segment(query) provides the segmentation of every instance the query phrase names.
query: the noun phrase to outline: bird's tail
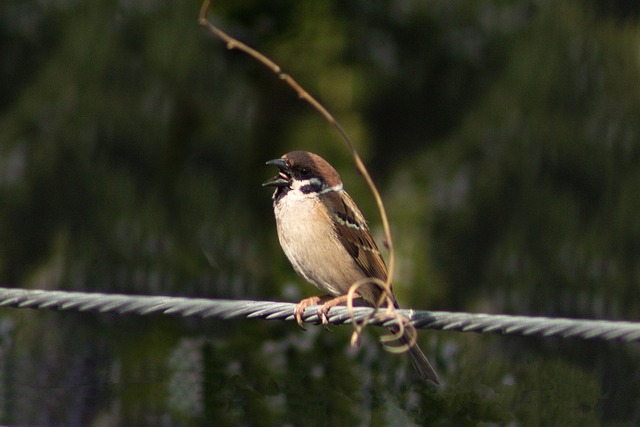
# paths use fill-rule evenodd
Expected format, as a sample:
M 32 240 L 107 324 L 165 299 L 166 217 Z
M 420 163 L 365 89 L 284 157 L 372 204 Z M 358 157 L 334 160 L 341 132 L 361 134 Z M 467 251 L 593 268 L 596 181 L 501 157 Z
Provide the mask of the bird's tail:
M 439 384 L 439 379 L 434 369 L 429 361 L 418 345 L 415 342 L 408 350 L 408 354 L 414 366 L 420 377 L 424 380 L 428 380 L 436 384 Z M 403 345 L 409 345 L 412 341 L 405 335 L 398 341 Z M 394 332 L 392 327 L 390 331 Z M 397 333 L 397 328 L 395 332 Z
M 399 343 L 404 346 L 408 346 L 413 343 L 408 349 L 407 351 L 413 365 L 421 378 L 426 381 L 430 381 L 436 384 L 440 384 L 438 376 L 431 364 L 416 342 L 409 337 L 406 330 L 404 334 L 399 340 Z M 396 334 L 400 331 L 398 326 L 392 326 L 388 328 L 392 334 Z M 392 301 L 395 308 L 400 308 L 394 297 Z

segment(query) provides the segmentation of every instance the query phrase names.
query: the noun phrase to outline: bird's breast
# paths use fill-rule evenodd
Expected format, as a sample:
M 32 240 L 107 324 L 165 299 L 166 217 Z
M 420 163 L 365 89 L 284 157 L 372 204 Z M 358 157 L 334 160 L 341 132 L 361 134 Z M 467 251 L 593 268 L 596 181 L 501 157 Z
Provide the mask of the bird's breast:
M 318 197 L 298 192 L 290 191 L 287 195 L 278 201 L 274 206 L 279 240 L 285 254 L 298 274 L 309 282 L 315 285 L 324 292 L 334 296 L 344 295 L 355 281 L 362 279 L 365 275 L 337 237 L 329 213 L 322 205 Z

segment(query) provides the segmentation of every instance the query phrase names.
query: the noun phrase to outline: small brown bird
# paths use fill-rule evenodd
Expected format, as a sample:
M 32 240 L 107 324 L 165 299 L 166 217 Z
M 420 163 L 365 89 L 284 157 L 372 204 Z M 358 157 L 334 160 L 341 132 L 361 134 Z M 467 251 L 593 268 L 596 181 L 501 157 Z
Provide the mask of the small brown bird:
M 303 278 L 328 295 L 321 297 L 312 297 L 301 301 L 296 307 L 294 314 L 298 323 L 302 324 L 302 315 L 306 307 L 325 301 L 317 313 L 326 322 L 326 316 L 330 308 L 346 301 L 349 289 L 355 282 L 368 278 L 375 278 L 384 282 L 387 278 L 386 266 L 363 216 L 354 201 L 343 188 L 343 184 L 337 171 L 321 157 L 310 152 L 294 151 L 266 163 L 279 168 L 280 173 L 262 184 L 274 187 L 273 204 L 279 240 L 283 250 L 296 272 Z M 408 351 L 414 366 L 422 378 L 439 384 L 438 377 L 428 360 L 415 343 Z M 370 305 L 375 305 L 383 290 L 374 284 L 358 287 L 357 294 Z M 399 340 L 403 344 L 410 344 L 410 340 L 406 335 Z M 392 296 L 394 306 L 398 308 L 397 300 Z M 391 331 L 397 334 L 398 328 L 391 327 Z

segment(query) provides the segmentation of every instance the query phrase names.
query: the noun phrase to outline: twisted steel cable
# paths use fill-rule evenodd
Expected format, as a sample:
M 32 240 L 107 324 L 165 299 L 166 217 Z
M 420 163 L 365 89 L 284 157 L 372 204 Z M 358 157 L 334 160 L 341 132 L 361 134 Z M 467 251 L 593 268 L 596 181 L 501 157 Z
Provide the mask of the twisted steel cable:
M 281 302 L 238 300 L 219 300 L 162 296 L 150 296 L 18 289 L 14 288 L 0 288 L 0 307 L 47 309 L 63 311 L 111 313 L 138 315 L 172 315 L 176 316 L 226 319 L 241 318 L 256 318 L 270 320 L 293 320 L 293 311 L 296 304 Z M 513 335 L 612 340 L 626 342 L 640 342 L 640 323 L 635 322 L 538 317 L 460 313 L 436 311 L 418 311 L 402 309 L 397 311 L 408 318 L 417 329 L 428 329 Z M 338 325 L 362 321 L 371 314 L 372 308 L 354 307 L 353 314 L 345 307 L 338 306 L 331 309 L 328 316 L 329 323 Z M 305 311 L 303 318 L 306 322 L 319 324 L 316 307 L 312 306 Z M 384 310 L 379 310 L 368 323 L 376 325 L 385 325 L 390 322 L 383 314 Z

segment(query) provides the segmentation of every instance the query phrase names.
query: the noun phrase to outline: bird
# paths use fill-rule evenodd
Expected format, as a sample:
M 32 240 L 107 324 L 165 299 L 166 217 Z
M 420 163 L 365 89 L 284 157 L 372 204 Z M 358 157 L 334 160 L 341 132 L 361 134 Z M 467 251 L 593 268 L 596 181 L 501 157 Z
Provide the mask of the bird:
M 350 288 L 354 283 L 371 278 L 387 282 L 387 268 L 363 215 L 351 197 L 345 190 L 339 172 L 319 155 L 305 151 L 291 151 L 276 159 L 265 162 L 280 169 L 278 174 L 264 182 L 262 186 L 275 188 L 272 198 L 278 238 L 283 251 L 298 275 L 327 295 L 305 298 L 294 308 L 294 317 L 302 328 L 302 315 L 308 306 L 322 303 L 317 313 L 324 323 L 328 323 L 327 314 L 332 307 L 345 302 Z M 410 358 L 420 377 L 439 385 L 438 376 L 429 361 L 416 343 L 405 332 L 399 339 L 400 343 L 407 346 Z M 372 282 L 357 288 L 356 295 L 369 306 L 376 306 L 384 290 Z M 400 307 L 391 291 L 390 299 L 395 308 Z M 398 334 L 399 326 L 390 327 L 391 333 Z

